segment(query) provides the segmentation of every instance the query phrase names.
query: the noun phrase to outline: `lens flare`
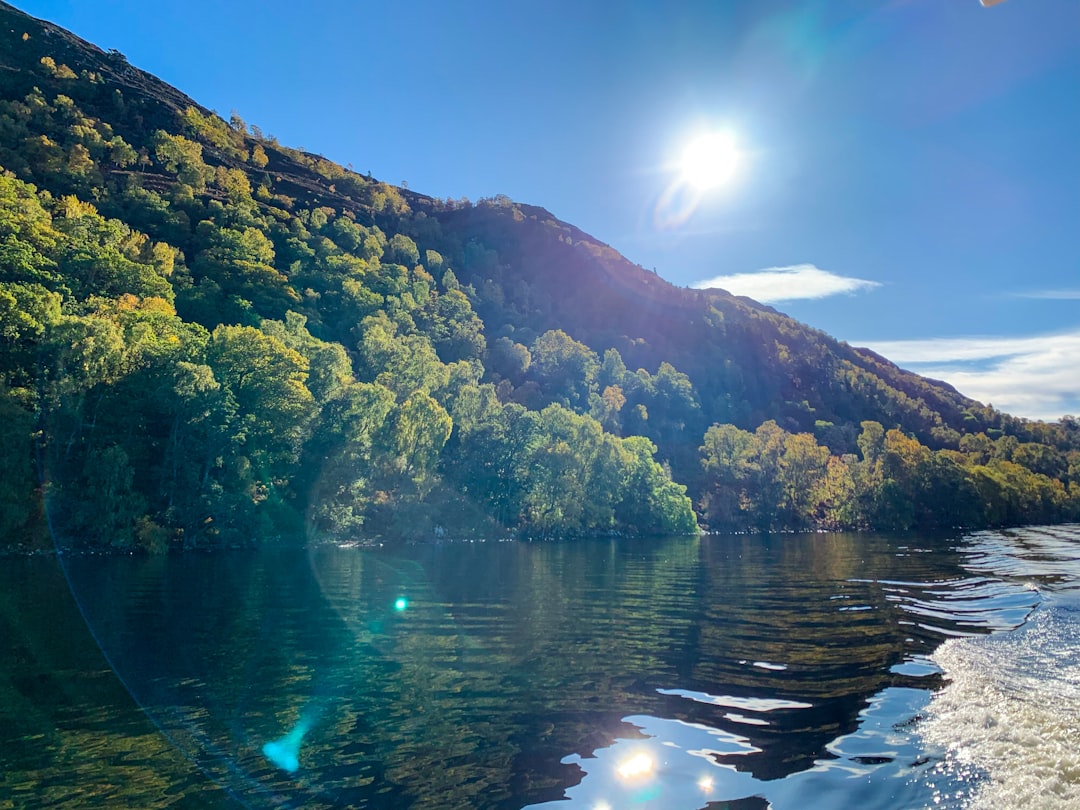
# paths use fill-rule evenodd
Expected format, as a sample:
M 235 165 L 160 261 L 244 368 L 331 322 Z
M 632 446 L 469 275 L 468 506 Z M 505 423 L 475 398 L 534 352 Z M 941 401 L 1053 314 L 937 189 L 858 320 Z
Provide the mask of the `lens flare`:
M 306 719 L 301 719 L 288 734 L 276 740 L 268 742 L 261 748 L 265 757 L 277 767 L 289 773 L 295 773 L 299 768 L 299 753 L 303 738 L 310 728 L 310 722 Z

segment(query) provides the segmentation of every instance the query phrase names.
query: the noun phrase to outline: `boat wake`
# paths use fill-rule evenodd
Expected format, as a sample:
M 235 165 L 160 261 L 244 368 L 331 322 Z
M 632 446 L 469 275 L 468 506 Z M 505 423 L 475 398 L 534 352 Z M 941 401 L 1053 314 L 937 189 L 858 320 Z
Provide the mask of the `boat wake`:
M 1054 810 L 1080 807 L 1080 594 L 1077 590 L 1080 579 L 1080 530 L 1073 529 L 1016 536 L 1006 545 L 987 535 L 988 544 L 976 546 L 972 561 L 1024 582 L 1038 581 L 1045 597 L 1023 626 L 1011 632 L 949 639 L 931 657 L 943 671 L 949 684 L 933 697 L 920 731 L 928 743 L 945 751 L 938 771 L 946 787 L 937 796 L 939 806 L 960 806 L 977 810 L 1008 807 L 1026 807 Z M 969 798 L 957 803 L 950 789 L 963 782 L 972 783 Z

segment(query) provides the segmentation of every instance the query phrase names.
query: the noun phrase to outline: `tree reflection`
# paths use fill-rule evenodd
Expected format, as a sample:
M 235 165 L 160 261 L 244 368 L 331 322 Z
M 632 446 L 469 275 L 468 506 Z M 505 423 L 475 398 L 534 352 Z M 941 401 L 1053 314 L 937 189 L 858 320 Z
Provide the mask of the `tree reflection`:
M 70 577 L 102 647 L 136 699 L 181 752 L 251 807 L 286 802 L 307 807 L 513 808 L 561 798 L 600 758 L 623 757 L 625 742 L 676 733 L 705 753 L 688 763 L 720 764 L 761 783 L 803 772 L 837 756 L 836 740 L 858 729 L 870 700 L 892 685 L 926 685 L 926 680 L 896 673 L 896 665 L 931 649 L 941 634 L 916 627 L 891 582 L 930 583 L 957 578 L 963 572 L 949 542 L 932 544 L 933 553 L 907 554 L 899 540 L 855 535 L 676 538 L 651 542 L 619 540 L 570 543 L 451 544 L 390 550 L 338 548 L 183 557 L 85 559 L 69 561 Z M 263 757 L 263 745 L 285 738 L 299 721 L 306 725 L 293 774 Z M 686 773 L 689 794 L 708 800 L 696 783 L 715 774 Z

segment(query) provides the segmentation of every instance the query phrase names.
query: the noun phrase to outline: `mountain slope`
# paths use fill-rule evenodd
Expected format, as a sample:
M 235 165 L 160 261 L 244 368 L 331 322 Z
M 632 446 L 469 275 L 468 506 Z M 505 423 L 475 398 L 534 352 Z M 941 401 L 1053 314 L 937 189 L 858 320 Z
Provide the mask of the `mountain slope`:
M 905 372 L 874 353 L 849 347 L 766 306 L 719 291 L 677 288 L 540 208 L 508 205 L 479 207 L 440 213 L 439 219 L 448 229 L 496 249 L 513 278 L 503 282 L 527 284 L 534 308 L 514 306 L 509 318 L 538 332 L 574 324 L 582 340 L 598 351 L 615 345 L 630 365 L 653 368 L 666 359 L 691 376 L 701 389 L 703 405 L 710 406 L 710 397 L 733 396 L 750 409 L 728 414 L 718 402 L 708 414 L 711 422 L 731 418 L 750 427 L 770 418 L 789 422 L 792 429 L 812 429 L 815 411 L 822 418 L 856 421 L 870 419 L 899 424 L 932 442 L 931 428 L 941 426 L 959 430 L 964 425 L 963 410 L 981 407 L 946 384 Z M 940 420 L 910 407 L 897 413 L 882 407 L 865 388 L 836 379 L 844 371 L 873 376 L 898 393 L 922 401 Z M 730 362 L 743 383 L 713 379 L 718 363 Z M 461 277 L 480 289 L 485 279 L 483 272 L 471 273 L 468 265 Z M 489 326 L 503 313 L 486 309 L 484 300 L 479 304 Z
M 0 529 L 15 537 L 41 536 L 46 515 L 65 541 L 149 547 L 247 542 L 268 537 L 350 538 L 517 532 L 524 534 L 687 531 L 697 518 L 714 528 L 888 527 L 982 525 L 1069 518 L 1080 509 L 1080 436 L 1073 420 L 1052 426 L 1008 417 L 748 299 L 674 287 L 546 210 L 500 198 L 471 203 L 438 200 L 358 175 L 318 156 L 285 147 L 234 117 L 229 123 L 154 77 L 58 28 L 0 3 L 0 237 L 0 390 L 5 419 L 0 500 L 11 506 Z M 30 459 L 36 458 L 46 486 L 35 485 Z

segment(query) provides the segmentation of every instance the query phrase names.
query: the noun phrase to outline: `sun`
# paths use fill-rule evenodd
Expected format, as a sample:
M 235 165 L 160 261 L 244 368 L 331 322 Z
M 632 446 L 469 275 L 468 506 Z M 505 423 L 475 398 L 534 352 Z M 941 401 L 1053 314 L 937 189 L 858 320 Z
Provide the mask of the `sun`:
M 743 155 L 733 134 L 729 132 L 711 132 L 698 136 L 687 145 L 682 155 L 681 168 L 682 179 L 703 191 L 728 184 L 736 174 L 743 161 Z

